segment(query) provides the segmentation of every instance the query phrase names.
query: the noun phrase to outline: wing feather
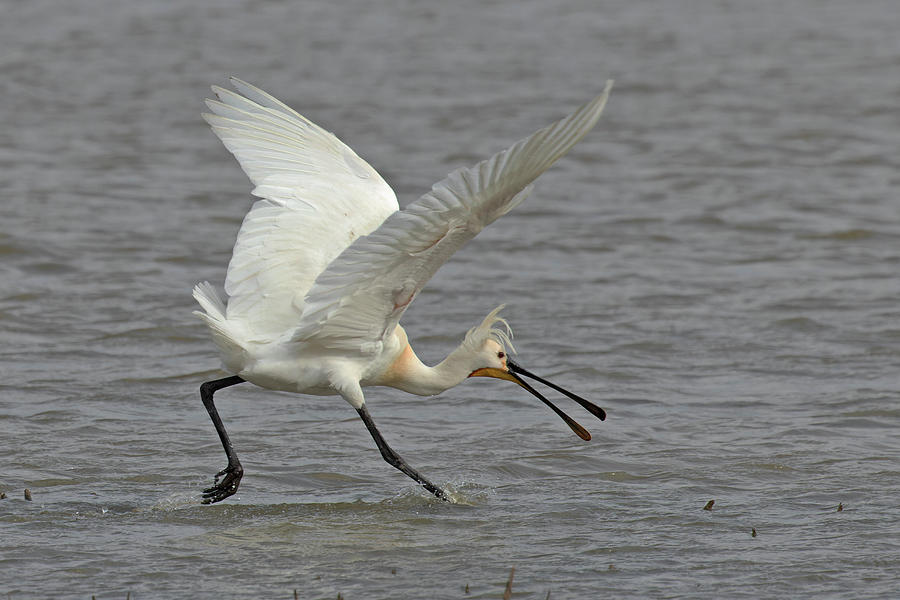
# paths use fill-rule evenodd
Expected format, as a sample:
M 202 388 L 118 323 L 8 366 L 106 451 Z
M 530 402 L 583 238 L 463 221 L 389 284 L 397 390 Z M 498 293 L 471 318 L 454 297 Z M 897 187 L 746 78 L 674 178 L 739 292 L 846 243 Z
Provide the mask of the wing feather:
M 358 237 L 374 230 L 392 213 L 398 210 L 397 197 L 376 171 L 331 133 L 319 127 L 267 93 L 234 77 L 231 81 L 237 92 L 214 86 L 215 100 L 206 100 L 211 112 L 203 115 L 214 132 L 234 155 L 254 186 L 252 193 L 262 199 L 253 204 L 240 229 L 226 275 L 225 290 L 229 297 L 224 317 L 251 341 L 267 341 L 275 339 L 300 321 L 305 296 L 317 277 L 331 261 Z
M 612 85 L 609 80 L 603 93 L 565 118 L 514 144 L 506 150 L 470 168 L 458 169 L 405 209 L 394 213 L 375 231 L 358 239 L 327 266 L 308 293 L 301 322 L 292 335 L 294 341 L 319 344 L 329 348 L 366 353 L 378 351 L 382 340 L 393 331 L 404 311 L 435 272 L 452 254 L 489 224 L 516 206 L 528 195 L 532 182 L 594 127 L 603 109 Z

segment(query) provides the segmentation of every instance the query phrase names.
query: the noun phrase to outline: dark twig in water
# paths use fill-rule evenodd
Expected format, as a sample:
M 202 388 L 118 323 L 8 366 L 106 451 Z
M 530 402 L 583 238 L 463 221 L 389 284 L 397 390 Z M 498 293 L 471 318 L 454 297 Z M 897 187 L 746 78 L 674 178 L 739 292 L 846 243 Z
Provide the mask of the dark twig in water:
M 709 500 L 703 508 L 703 510 L 711 511 L 715 502 L 715 500 Z
M 503 597 L 503 600 L 510 600 L 512 592 L 512 585 L 515 569 L 515 567 L 512 567 L 509 576 L 505 589 Z

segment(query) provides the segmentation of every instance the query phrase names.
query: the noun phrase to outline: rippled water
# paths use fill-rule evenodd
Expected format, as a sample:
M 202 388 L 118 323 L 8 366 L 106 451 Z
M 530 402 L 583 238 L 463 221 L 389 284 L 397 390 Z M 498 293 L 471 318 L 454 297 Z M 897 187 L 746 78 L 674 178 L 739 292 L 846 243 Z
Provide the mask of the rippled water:
M 2 87 L 0 142 L 0 336 L 0 536 L 0 592 L 10 597 L 191 598 L 355 598 L 498 598 L 514 565 L 513 598 L 893 597 L 900 585 L 900 385 L 900 153 L 900 13 L 893 2 L 589 2 L 192 2 L 7 2 L 0 25 Z M 209 86 L 234 74 L 264 87 L 336 133 L 376 167 L 408 203 L 449 171 L 499 150 L 597 93 L 608 76 L 618 81 L 598 129 L 540 181 L 531 199 L 460 252 L 434 279 L 404 319 L 421 357 L 436 362 L 495 305 L 506 301 L 522 363 L 596 399 L 611 415 L 604 424 L 571 410 L 595 435 L 591 443 L 580 442 L 546 408 L 504 383 L 474 381 L 425 401 L 388 390 L 368 391 L 370 408 L 388 440 L 415 466 L 464 500 L 455 506 L 437 502 L 383 462 L 355 413 L 340 400 L 286 395 L 240 385 L 220 392 L 218 404 L 248 473 L 238 496 L 216 506 L 199 506 L 199 492 L 224 464 L 223 452 L 196 393 L 200 382 L 220 376 L 212 344 L 192 312 L 191 286 L 202 279 L 221 283 L 237 227 L 250 202 L 248 181 L 198 116 Z

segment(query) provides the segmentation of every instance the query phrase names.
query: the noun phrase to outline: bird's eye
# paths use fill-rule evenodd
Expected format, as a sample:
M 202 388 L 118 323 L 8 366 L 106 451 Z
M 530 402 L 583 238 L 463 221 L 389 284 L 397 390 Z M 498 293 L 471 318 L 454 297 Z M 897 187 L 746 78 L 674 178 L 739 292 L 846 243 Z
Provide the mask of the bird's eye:
M 501 352 L 498 352 L 497 356 L 499 359 L 503 359 L 505 357 L 505 353 L 503 351 L 499 351 Z

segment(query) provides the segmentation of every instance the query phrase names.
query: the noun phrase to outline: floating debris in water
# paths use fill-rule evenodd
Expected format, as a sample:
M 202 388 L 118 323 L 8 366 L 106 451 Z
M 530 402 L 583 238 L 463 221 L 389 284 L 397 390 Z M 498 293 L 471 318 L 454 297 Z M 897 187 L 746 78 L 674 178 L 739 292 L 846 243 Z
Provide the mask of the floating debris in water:
M 6 494 L 4 492 L 0 492 L 0 500 L 4 499 L 6 498 Z
M 843 511 L 843 507 L 842 503 L 839 503 L 836 510 L 839 512 Z
M 468 582 L 465 586 L 464 594 L 469 594 L 469 585 Z
M 512 585 L 515 569 L 515 567 L 512 567 L 509 576 L 505 589 L 503 596 L 503 600 L 510 600 L 512 592 Z
M 397 569 L 396 568 L 392 568 L 391 570 L 391 574 L 394 575 L 398 574 L 397 573 Z
M 24 491 L 24 499 L 28 501 L 32 501 L 32 495 L 30 490 L 26 488 Z
M 703 508 L 703 510 L 710 511 L 712 510 L 714 503 L 715 505 L 715 500 L 709 500 Z
M 751 528 L 751 536 L 755 538 L 756 536 L 757 538 L 757 532 L 755 528 Z

